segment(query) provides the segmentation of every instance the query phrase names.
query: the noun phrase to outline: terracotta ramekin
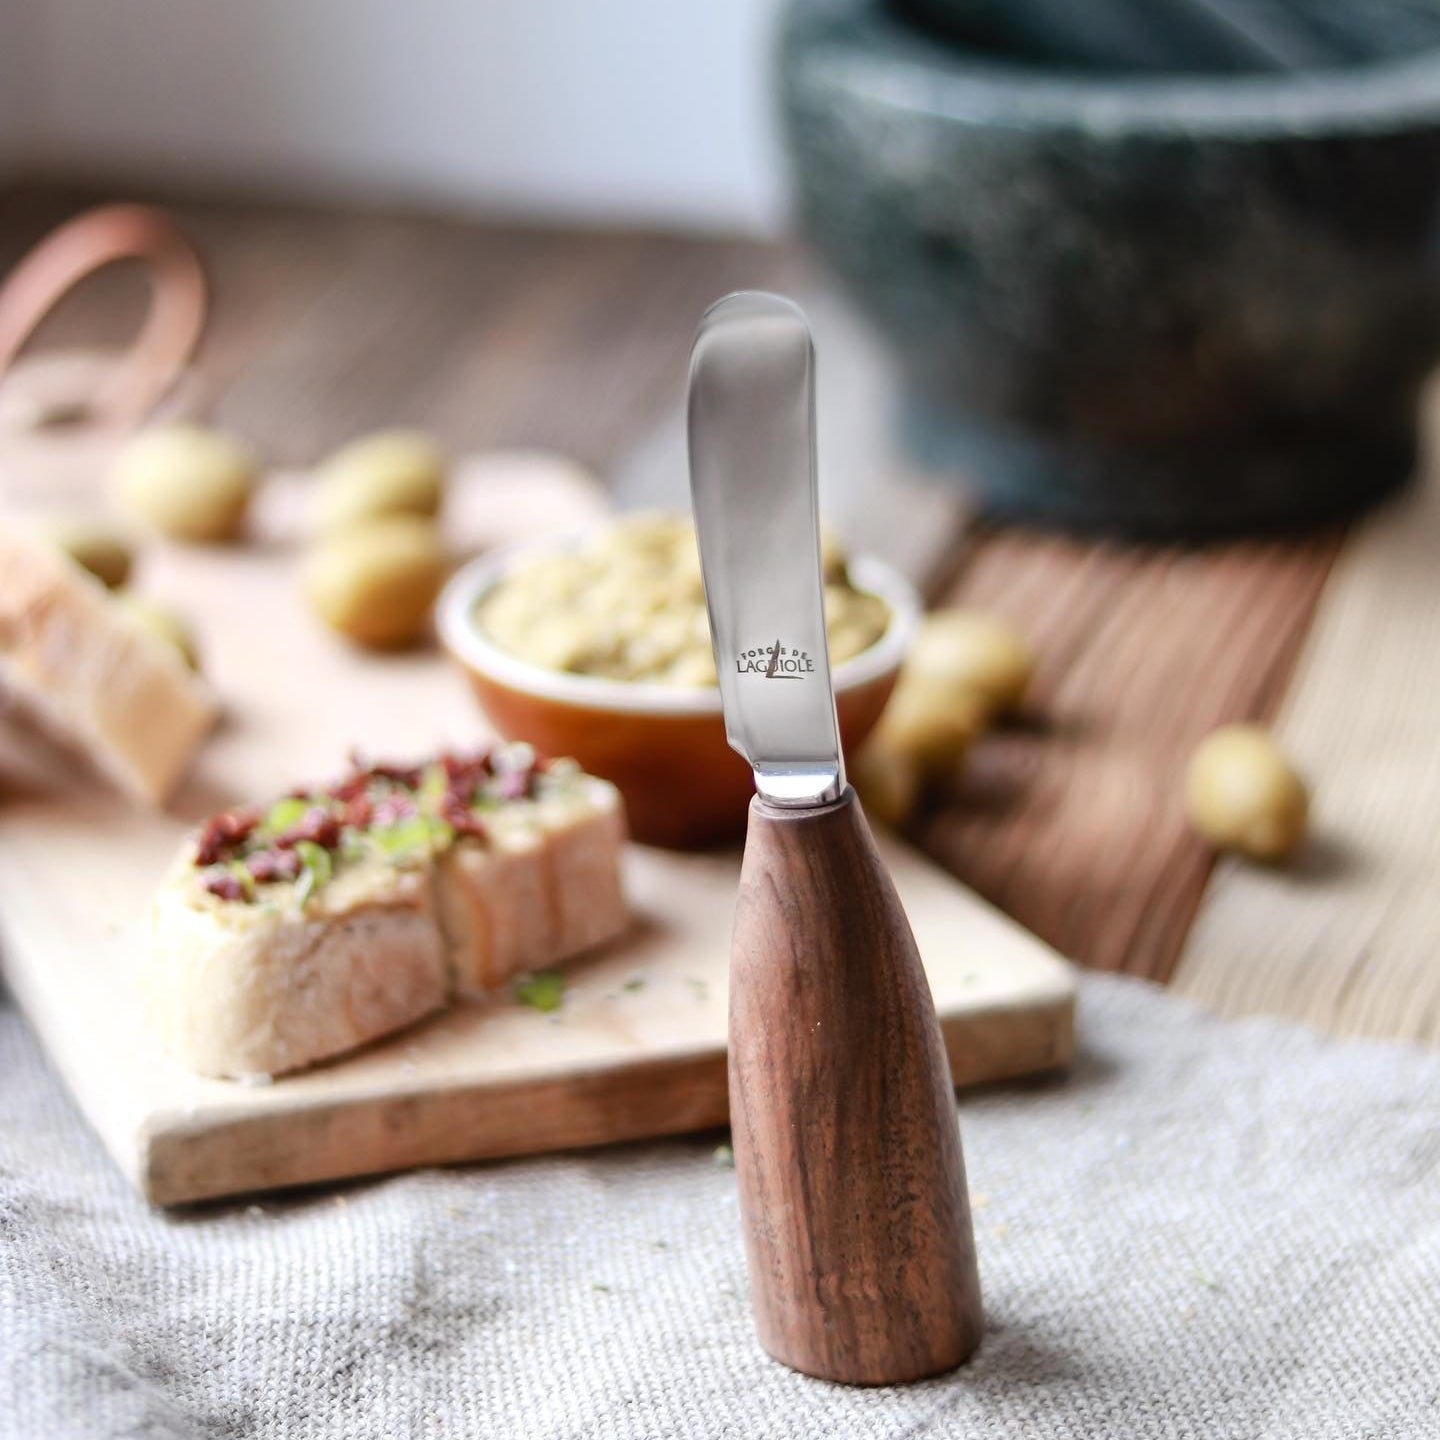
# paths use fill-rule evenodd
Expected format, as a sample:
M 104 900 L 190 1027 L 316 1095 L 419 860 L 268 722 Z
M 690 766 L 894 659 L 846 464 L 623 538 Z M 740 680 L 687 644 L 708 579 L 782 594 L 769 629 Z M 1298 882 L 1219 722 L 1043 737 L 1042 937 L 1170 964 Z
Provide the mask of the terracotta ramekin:
M 692 849 L 741 837 L 754 784 L 749 766 L 727 745 L 718 690 L 615 680 L 558 672 L 530 664 L 491 644 L 474 625 L 473 613 L 481 598 L 518 564 L 538 553 L 581 545 L 585 536 L 508 548 L 474 559 L 455 573 L 438 602 L 437 623 L 442 643 L 467 676 L 487 717 L 504 738 L 529 742 L 542 754 L 573 756 L 585 770 L 614 782 L 625 798 L 632 838 L 644 843 Z M 921 609 L 915 590 L 896 570 L 871 556 L 849 562 L 854 585 L 885 600 L 892 616 L 885 632 L 871 648 L 837 666 L 833 673 L 842 743 L 851 754 L 875 725 L 891 692 Z

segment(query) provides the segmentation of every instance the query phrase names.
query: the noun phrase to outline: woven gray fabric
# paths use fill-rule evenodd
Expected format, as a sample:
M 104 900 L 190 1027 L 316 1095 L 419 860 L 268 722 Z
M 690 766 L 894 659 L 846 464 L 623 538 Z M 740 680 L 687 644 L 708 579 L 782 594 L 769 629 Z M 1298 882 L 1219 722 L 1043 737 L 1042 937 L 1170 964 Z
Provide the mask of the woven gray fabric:
M 78 1437 L 577 1437 L 1181 1437 L 1311 1440 L 1440 1436 L 1440 1057 L 1400 1047 L 1333 1043 L 1273 1022 L 1217 1022 L 1138 982 L 1087 978 L 1082 995 L 1083 1054 L 1068 1080 L 1000 1088 L 964 1099 L 962 1114 L 990 1327 L 979 1356 L 955 1375 L 900 1390 L 852 1390 L 802 1379 L 763 1357 L 751 1334 L 732 1173 L 714 1161 L 715 1137 L 387 1179 L 307 1196 L 160 1215 L 132 1195 L 75 1114 L 13 1009 L 0 1011 L 0 1435 L 20 1440 Z

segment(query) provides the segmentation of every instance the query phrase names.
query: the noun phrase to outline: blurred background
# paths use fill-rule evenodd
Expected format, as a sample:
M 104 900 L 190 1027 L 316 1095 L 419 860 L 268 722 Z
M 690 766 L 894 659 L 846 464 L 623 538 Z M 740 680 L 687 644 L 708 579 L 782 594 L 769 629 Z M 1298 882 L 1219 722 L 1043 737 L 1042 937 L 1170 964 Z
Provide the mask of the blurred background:
M 227 200 L 466 220 L 773 240 L 798 231 L 894 358 L 903 384 L 895 405 L 871 370 L 834 382 L 866 418 L 832 448 L 877 462 L 871 412 L 896 411 L 907 457 L 965 480 L 991 511 L 1079 528 L 1186 536 L 1305 526 L 1353 513 L 1413 470 L 1415 399 L 1440 337 L 1440 298 L 1433 267 L 1434 190 L 1440 182 L 1440 89 L 1430 57 L 1440 40 L 1440 10 L 1428 0 L 1378 0 L 1363 11 L 1328 0 L 1094 0 L 1078 8 L 1041 0 L 745 0 L 726 6 L 431 1 L 409 8 L 331 0 L 216 8 L 148 0 L 117 7 L 81 0 L 4 0 L 0 10 L 0 180 L 87 195 Z M 699 288 L 780 281 L 780 271 L 716 266 Z M 831 365 L 844 366 L 864 343 L 820 320 Z
M 0 11 L 0 164 L 6 172 L 334 202 L 400 203 L 460 214 L 541 216 L 606 224 L 653 224 L 708 231 L 774 233 L 782 223 L 782 188 L 764 64 L 777 0 L 694 6 L 634 0 L 599 6 L 568 0 L 474 4 L 443 0 L 396 7 L 376 0 L 267 0 L 247 6 L 197 6 L 159 0 L 116 6 L 85 0 L 5 0 Z

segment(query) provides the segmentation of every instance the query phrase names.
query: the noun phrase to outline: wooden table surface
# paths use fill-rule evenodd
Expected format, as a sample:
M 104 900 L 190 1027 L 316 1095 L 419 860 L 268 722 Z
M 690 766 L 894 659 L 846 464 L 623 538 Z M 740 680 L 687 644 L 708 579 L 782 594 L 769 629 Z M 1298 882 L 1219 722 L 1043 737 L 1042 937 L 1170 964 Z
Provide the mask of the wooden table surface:
M 1042 660 L 1029 717 L 979 746 L 958 802 L 921 817 L 913 837 L 962 878 L 1078 962 L 1170 982 L 1224 1011 L 1293 1014 L 1331 1030 L 1440 1041 L 1440 907 L 1432 898 L 1440 803 L 1440 634 L 1440 513 L 1424 485 L 1356 534 L 1192 549 L 1087 542 L 1034 532 L 977 530 L 965 539 L 940 603 L 972 602 L 1011 616 L 1033 639 Z M 358 432 L 395 422 L 427 426 L 459 451 L 525 445 L 559 449 L 610 475 L 658 427 L 674 423 L 694 321 L 708 301 L 738 286 L 805 287 L 819 283 L 793 250 L 754 242 L 569 231 L 267 206 L 184 203 L 173 208 L 204 254 L 213 280 L 213 320 L 197 365 L 202 409 L 249 439 L 276 465 L 305 465 Z M 1274 718 L 1316 782 L 1316 838 L 1297 865 L 1274 873 L 1221 863 L 1186 829 L 1178 798 L 1185 759 L 1196 740 L 1219 722 Z M 118 268 L 67 301 L 39 337 L 41 346 L 120 342 L 143 309 L 144 282 Z M 58 220 L 98 196 L 26 187 L 0 195 L 0 273 Z

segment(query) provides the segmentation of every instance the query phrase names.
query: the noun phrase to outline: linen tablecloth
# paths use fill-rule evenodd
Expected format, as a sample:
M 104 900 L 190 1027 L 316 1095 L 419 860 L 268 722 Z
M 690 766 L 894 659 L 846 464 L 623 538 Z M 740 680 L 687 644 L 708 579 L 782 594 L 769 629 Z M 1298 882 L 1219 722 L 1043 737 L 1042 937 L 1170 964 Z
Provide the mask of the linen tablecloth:
M 990 1328 L 978 1356 L 955 1374 L 903 1389 L 846 1389 L 798 1377 L 765 1358 L 752 1336 L 732 1170 L 715 1157 L 720 1136 L 394 1177 L 295 1196 L 163 1214 L 148 1210 L 109 1164 L 8 1002 L 0 1003 L 0 1436 L 21 1440 L 79 1437 L 504 1437 L 508 1440 L 632 1437 L 1185 1437 L 1258 1440 L 1440 1436 L 1440 1056 L 1398 1046 L 1334 1042 L 1279 1023 L 1218 1021 L 1140 982 L 1089 976 L 1082 988 L 1081 1053 L 1069 1077 L 967 1094 L 960 1106 Z

